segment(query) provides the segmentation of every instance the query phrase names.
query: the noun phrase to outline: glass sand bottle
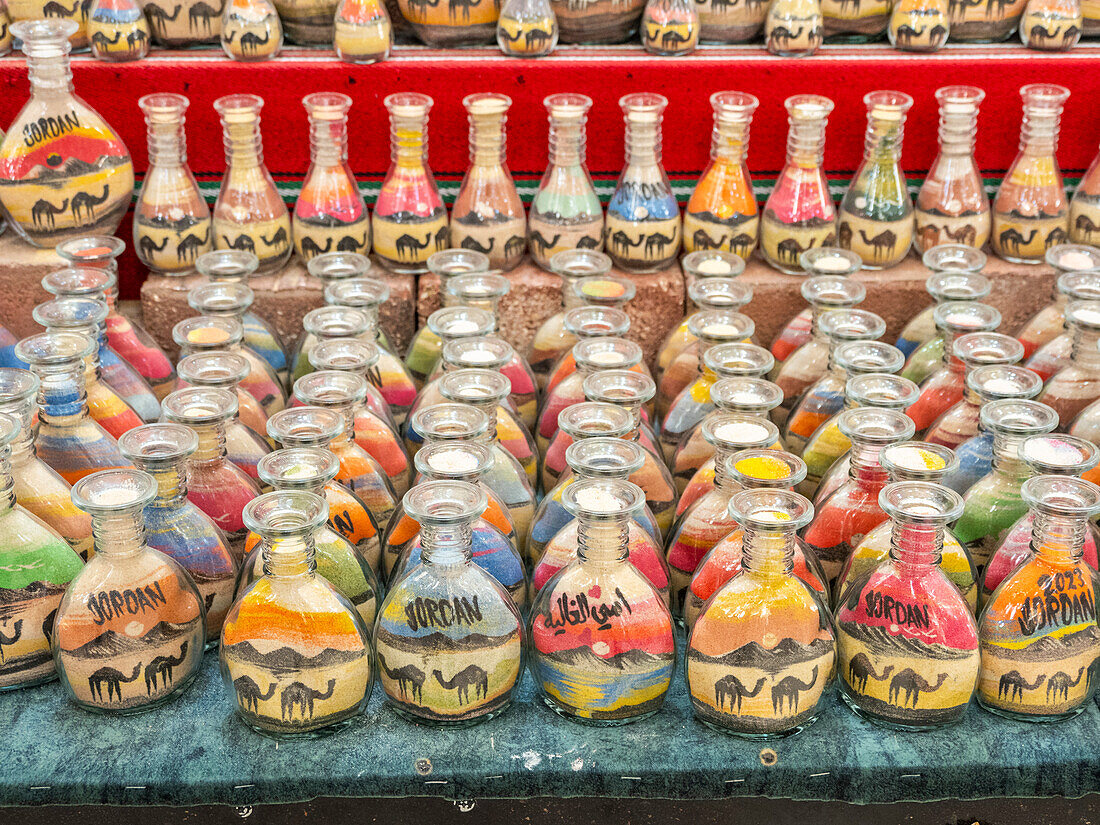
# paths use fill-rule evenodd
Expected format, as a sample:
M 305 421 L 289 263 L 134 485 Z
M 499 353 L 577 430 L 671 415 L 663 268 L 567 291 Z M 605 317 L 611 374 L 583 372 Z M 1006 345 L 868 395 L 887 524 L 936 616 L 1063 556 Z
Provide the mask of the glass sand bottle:
M 823 364 L 827 356 L 827 341 L 820 329 L 820 319 L 825 312 L 835 309 L 850 309 L 863 302 L 866 296 L 866 287 L 848 276 L 863 268 L 858 256 L 851 252 L 837 248 L 825 248 L 825 250 L 810 250 L 802 254 L 801 258 L 809 269 L 803 270 L 810 276 L 800 285 L 800 294 L 809 305 L 789 320 L 771 343 L 770 351 L 776 363 L 768 376 L 774 380 L 782 372 L 785 362 L 802 348 L 812 344 L 807 351 L 799 355 L 799 359 L 806 359 L 807 365 Z M 840 270 L 838 274 L 822 274 L 826 269 L 835 268 Z
M 339 0 L 335 14 L 334 47 L 336 54 L 342 61 L 354 64 L 373 64 L 389 58 L 394 42 L 393 23 L 386 4 L 380 0 Z
M 266 362 L 281 384 L 286 381 L 288 371 L 287 357 L 281 341 L 276 332 L 267 323 L 250 312 L 255 296 L 251 288 L 243 283 L 225 282 L 214 282 L 192 288 L 188 294 L 188 304 L 201 316 L 230 318 L 239 323 L 243 334 L 243 346 Z
M 934 271 L 925 282 L 925 289 L 933 299 L 933 304 L 921 310 L 908 321 L 895 343 L 907 359 L 914 358 L 913 366 L 916 370 L 918 360 L 927 358 L 929 363 L 935 363 L 942 359 L 942 351 L 936 353 L 936 349 L 942 347 L 942 338 L 924 350 L 920 356 L 913 356 L 916 352 L 938 338 L 934 317 L 935 308 L 938 304 L 950 301 L 981 301 L 988 297 L 992 290 L 992 282 L 977 271 L 985 267 L 986 257 L 980 250 L 957 244 L 942 244 L 930 248 L 922 255 L 922 263 Z M 965 271 L 955 267 L 965 267 L 974 271 Z
M 950 23 L 949 18 L 949 0 L 902 0 L 893 6 L 890 16 L 887 32 L 889 41 L 896 49 L 909 52 L 926 53 L 936 52 L 944 46 L 948 39 Z
M 1025 358 L 1029 363 L 1038 351 L 1059 338 L 1066 336 L 1056 352 L 1059 356 L 1068 357 L 1070 342 L 1066 333 L 1064 311 L 1067 304 L 1072 300 L 1091 300 L 1100 298 L 1100 272 L 1087 271 L 1095 267 L 1100 268 L 1100 250 L 1076 245 L 1058 245 L 1047 251 L 1046 262 L 1057 269 L 1062 261 L 1067 258 L 1084 266 L 1086 271 L 1079 270 L 1061 271 L 1057 278 L 1052 301 L 1037 312 L 1016 332 L 1016 336 L 1024 346 Z M 1038 372 L 1046 366 L 1037 362 L 1034 369 Z
M 236 61 L 252 63 L 268 60 L 276 57 L 282 49 L 284 39 L 282 22 L 275 5 L 271 0 L 225 0 L 220 37 L 222 49 L 229 58 Z
M 1053 375 L 1045 385 L 1038 399 L 1058 412 L 1061 430 L 1067 429 L 1080 412 L 1100 396 L 1100 301 L 1074 301 L 1067 306 L 1065 311 L 1066 323 L 1071 335 L 1072 345 L 1069 363 Z
M 1042 381 L 1034 373 L 1023 367 L 995 364 L 971 368 L 967 371 L 963 398 L 939 417 L 928 429 L 924 437 L 926 441 L 954 449 L 970 439 L 978 435 L 981 409 L 987 404 L 1000 399 L 1030 399 L 1038 396 L 1042 388 Z
M 640 24 L 641 43 L 648 53 L 660 56 L 681 56 L 691 54 L 698 45 L 700 27 L 699 16 L 694 3 L 687 0 L 647 0 Z
M 687 315 L 666 337 L 657 352 L 656 373 L 660 379 L 681 354 L 699 338 L 690 331 L 691 319 L 695 314 L 709 310 L 738 311 L 751 302 L 753 294 L 752 287 L 735 278 L 744 271 L 744 260 L 733 253 L 711 251 L 688 254 L 680 261 L 686 275 L 692 278 L 687 288 L 689 307 Z M 726 265 L 726 260 L 713 257 L 719 255 L 730 260 L 726 268 L 731 271 L 728 277 L 707 276 L 699 277 L 693 270 L 697 261 L 711 261 Z
M 1061 275 L 1059 280 L 1066 290 L 1065 295 L 1069 301 L 1064 301 L 1050 314 L 1057 315 L 1062 330 L 1058 335 L 1040 346 L 1027 359 L 1024 365 L 1038 374 L 1044 381 L 1049 381 L 1056 373 L 1070 364 L 1073 350 L 1073 330 L 1065 316 L 1065 310 L 1069 302 L 1085 301 L 1094 303 L 1100 299 L 1100 272 L 1080 272 Z M 1017 337 L 1028 349 L 1028 336 L 1032 336 L 1034 328 L 1021 330 Z M 1036 331 L 1044 337 L 1049 333 L 1045 330 Z M 1100 250 L 1092 250 L 1097 253 L 1100 259 Z M 1052 251 L 1056 251 L 1060 247 L 1055 247 Z M 1040 315 L 1045 314 L 1041 309 Z
M 769 4 L 765 24 L 765 43 L 769 53 L 779 56 L 799 58 L 813 55 L 823 43 L 823 16 L 819 0 L 783 0 Z
M 551 54 L 556 47 L 558 40 L 557 18 L 548 0 L 507 0 L 502 7 L 496 30 L 497 43 L 504 55 L 518 57 L 539 57 Z
M 367 314 L 358 308 L 332 304 L 310 310 L 303 318 L 303 334 L 299 339 L 290 356 L 290 375 L 291 383 L 312 372 L 309 356 L 314 346 L 321 341 L 347 339 L 358 339 L 373 342 L 376 338 L 375 328 Z M 383 283 L 379 283 L 377 289 L 388 296 L 388 287 Z
M 1080 38 L 1083 25 L 1082 5 L 1076 0 L 1028 0 L 1020 19 L 1019 36 L 1024 45 L 1031 49 L 1046 51 L 1067 51 L 1077 44 Z
M 405 358 L 405 365 L 409 373 L 418 384 L 422 385 L 430 376 L 439 362 L 443 345 L 447 341 L 470 337 L 479 337 L 492 334 L 496 328 L 496 321 L 493 313 L 477 307 L 446 306 L 429 314 L 426 324 L 413 338 Z
M 1085 244 L 1094 245 L 1100 243 L 1100 169 L 1100 153 L 1093 160 L 1078 184 L 1070 203 L 1070 239 L 1076 244 Z
M 576 441 L 594 437 L 616 438 L 630 440 L 637 432 L 632 413 L 624 408 L 602 402 L 585 401 L 563 410 L 559 417 L 559 429 L 543 458 L 541 472 L 542 489 L 547 495 L 568 474 L 569 468 L 565 456 L 569 446 Z
M 318 342 L 310 352 L 309 359 L 314 370 L 335 370 L 352 372 L 368 380 L 368 393 L 364 406 L 394 432 L 400 433 L 400 423 L 380 387 L 385 388 L 389 378 L 398 375 L 404 376 L 403 372 L 391 370 L 391 366 L 394 361 L 400 364 L 399 360 L 376 344 L 358 339 L 335 339 Z M 384 360 L 383 351 L 389 357 Z
M 590 299 L 595 292 L 634 297 L 636 290 L 628 280 L 611 276 L 581 278 L 575 291 L 584 298 L 586 305 L 567 311 L 563 317 L 563 326 L 567 335 L 575 342 L 565 350 L 551 368 L 544 390 L 544 397 L 562 381 L 576 370 L 576 362 L 572 352 L 573 346 L 581 341 L 601 337 L 624 337 L 630 329 L 630 318 L 615 298 L 614 305 L 607 305 L 602 301 L 597 303 Z

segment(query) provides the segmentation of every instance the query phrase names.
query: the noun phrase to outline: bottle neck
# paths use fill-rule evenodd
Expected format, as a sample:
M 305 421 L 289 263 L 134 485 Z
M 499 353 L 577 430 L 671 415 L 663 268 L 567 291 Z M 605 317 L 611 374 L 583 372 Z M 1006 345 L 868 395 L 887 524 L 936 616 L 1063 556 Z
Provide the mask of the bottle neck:
M 241 116 L 230 113 L 223 120 L 223 141 L 227 167 L 245 168 L 263 165 L 263 151 L 259 117 L 251 115 Z
M 586 158 L 586 120 L 585 116 L 573 117 L 561 117 L 551 116 L 550 121 L 548 148 L 549 161 L 552 166 L 567 167 L 583 166 Z
M 730 165 L 743 163 L 748 151 L 750 122 L 742 117 L 731 117 L 716 113 L 712 133 L 711 158 L 715 161 L 720 161 Z
M 943 540 L 943 526 L 938 524 L 934 525 L 922 524 L 906 524 L 895 522 L 892 529 L 890 556 L 896 567 L 905 575 L 918 576 L 939 563 L 942 552 Z
M 347 116 L 337 112 L 320 111 L 310 115 L 310 157 L 313 164 L 324 167 L 338 166 L 347 160 Z
M 117 512 L 117 513 L 93 515 L 91 521 L 92 534 L 96 553 L 101 556 L 115 558 L 132 556 L 145 549 L 145 524 L 142 510 Z
M 661 127 L 661 117 L 653 113 L 632 113 L 626 120 L 625 143 L 625 154 L 627 165 L 637 167 L 655 166 L 660 163 L 662 150 Z
M 992 451 L 992 469 L 1011 479 L 1018 480 L 1021 484 L 1030 474 L 1026 464 L 1019 458 L 1019 449 L 1026 436 L 1015 434 L 1008 434 L 994 431 Z
M 394 113 L 391 117 L 391 159 L 399 167 L 422 167 L 427 165 L 427 128 L 428 124 L 426 115 L 408 116 Z
M 900 159 L 904 129 L 904 118 L 900 116 L 886 118 L 870 116 L 865 136 L 865 146 L 864 157 L 865 161 L 895 163 Z
M 276 539 L 262 538 L 261 545 L 264 575 L 276 579 L 286 579 L 298 577 L 312 578 L 316 570 L 316 557 L 315 540 L 313 534 L 291 536 Z
M 498 418 L 498 407 L 500 402 L 495 399 L 488 401 L 480 401 L 476 403 L 467 401 L 470 405 L 482 411 L 485 415 L 488 421 L 488 429 L 484 440 L 490 443 L 494 442 L 497 436 Z
M 462 522 L 457 524 L 439 525 L 420 524 L 420 539 L 422 551 L 422 561 L 427 564 L 469 564 L 472 560 L 472 546 L 473 526 L 472 522 Z
M 1021 129 L 1020 152 L 1034 156 L 1053 156 L 1057 149 L 1060 125 L 1061 106 L 1055 109 L 1034 107 L 1025 105 Z
M 11 451 L 10 447 L 0 447 L 0 514 L 9 511 L 15 504 L 14 480 L 12 472 Z
M 1100 372 L 1100 334 L 1096 331 L 1087 329 L 1075 324 L 1071 329 L 1072 346 L 1071 353 L 1071 361 L 1076 367 L 1093 372 Z
M 65 369 L 48 372 L 39 372 L 40 384 L 38 396 L 39 414 L 40 420 L 52 424 L 59 425 L 85 418 L 88 414 L 86 387 L 86 366 L 82 359 Z
M 729 460 L 735 451 L 727 445 L 715 445 L 715 470 L 714 481 L 717 489 L 730 494 L 737 489 L 737 483 L 729 471 Z
M 1037 513 L 1033 522 L 1031 546 L 1036 556 L 1054 565 L 1070 565 L 1080 560 L 1083 552 L 1083 546 L 1088 527 L 1088 519 L 1083 517 Z
M 824 315 L 830 308 L 820 304 L 811 303 L 811 323 L 810 332 L 811 338 L 827 342 L 828 338 L 821 328 L 821 320 Z
M 152 475 L 157 484 L 157 494 L 150 506 L 171 509 L 175 509 L 182 505 L 186 497 L 188 488 L 187 484 L 186 461 L 178 461 L 165 466 L 149 467 L 145 470 Z
M 186 145 L 183 116 L 161 115 L 154 113 L 147 116 L 147 144 L 150 166 L 170 167 L 183 166 L 186 162 Z
M 938 135 L 940 151 L 942 155 L 963 156 L 973 155 L 976 132 L 978 110 L 972 103 L 947 103 L 941 105 Z
M 205 462 L 222 460 L 227 456 L 226 445 L 226 428 L 225 421 L 211 424 L 190 425 L 198 437 L 198 447 L 190 460 L 194 462 Z
M 355 408 L 350 404 L 344 404 L 346 405 L 334 406 L 331 409 L 340 415 L 343 421 L 343 427 L 340 433 L 335 436 L 330 443 L 331 447 L 338 449 L 344 447 L 350 446 L 354 440 L 355 424 Z
M 471 164 L 478 167 L 503 167 L 505 160 L 505 130 L 506 116 L 502 113 L 489 115 L 471 115 L 469 119 L 469 152 Z
M 795 536 L 790 533 L 762 532 L 746 527 L 743 532 L 742 545 L 742 569 L 749 575 L 768 580 L 776 580 L 789 576 L 793 570 L 795 545 Z
M 73 77 L 67 48 L 59 42 L 44 44 L 24 43 L 31 97 L 57 97 L 73 93 Z M 75 120 L 75 113 L 70 113 L 67 117 Z M 76 122 L 72 126 L 80 126 Z
M 787 144 L 787 164 L 804 168 L 813 168 L 820 167 L 823 161 L 825 141 L 825 120 L 815 118 L 806 120 L 790 118 Z
M 881 466 L 879 458 L 882 450 L 886 445 L 876 444 L 868 444 L 853 440 L 851 446 L 849 474 L 851 479 L 861 486 L 870 488 L 883 486 L 888 480 L 888 474 Z
M 35 406 L 33 400 L 24 400 L 5 404 L 0 402 L 0 412 L 14 418 L 19 424 L 18 432 L 10 444 L 11 462 L 14 466 L 18 466 L 35 456 L 34 449 Z
M 578 517 L 578 557 L 582 562 L 601 564 L 624 562 L 628 556 L 630 519 L 624 514 L 614 519 L 603 518 L 594 519 L 583 516 Z

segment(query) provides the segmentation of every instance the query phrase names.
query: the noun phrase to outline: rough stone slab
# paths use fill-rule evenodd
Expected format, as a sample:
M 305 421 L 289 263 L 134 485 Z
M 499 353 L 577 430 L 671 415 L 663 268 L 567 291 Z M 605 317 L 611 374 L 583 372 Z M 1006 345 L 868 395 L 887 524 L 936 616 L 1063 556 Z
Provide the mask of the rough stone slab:
M 636 296 L 625 308 L 631 319 L 631 330 L 627 337 L 642 345 L 648 363 L 653 366 L 659 347 L 669 332 L 683 316 L 685 297 L 683 274 L 677 264 L 661 272 L 648 274 L 636 274 L 613 270 L 614 274 L 630 279 L 636 286 Z M 511 290 L 501 301 L 498 313 L 500 335 L 521 352 L 526 353 L 535 334 L 542 322 L 561 308 L 560 279 L 555 275 L 540 268 L 528 259 L 513 270 L 504 274 L 512 284 Z M 417 307 L 419 325 L 425 323 L 428 316 L 440 306 L 439 280 L 437 275 L 427 274 L 419 277 Z
M 24 337 L 42 331 L 30 315 L 35 306 L 52 298 L 41 286 L 41 279 L 50 272 L 67 264 L 53 250 L 36 248 L 22 241 L 9 227 L 0 237 L 0 297 L 0 322 L 17 337 Z

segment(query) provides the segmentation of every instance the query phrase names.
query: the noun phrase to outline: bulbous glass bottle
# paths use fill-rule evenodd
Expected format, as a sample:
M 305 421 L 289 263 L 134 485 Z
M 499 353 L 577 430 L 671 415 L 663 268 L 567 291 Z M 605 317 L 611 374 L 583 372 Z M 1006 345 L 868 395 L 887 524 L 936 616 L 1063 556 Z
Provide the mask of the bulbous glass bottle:
M 388 59 L 394 42 L 393 23 L 386 3 L 376 0 L 340 0 L 336 8 L 335 16 L 334 47 L 337 56 L 344 62 L 355 64 L 371 64 Z
M 648 53 L 660 56 L 680 56 L 692 53 L 698 44 L 700 26 L 698 14 L 693 3 L 686 0 L 647 0 L 641 21 L 640 32 L 642 45 Z
M 1034 373 L 1023 367 L 999 365 L 990 365 L 971 369 L 967 373 L 963 399 L 943 413 L 927 431 L 924 440 L 954 449 L 978 434 L 981 409 L 987 404 L 999 399 L 1029 399 L 1038 396 L 1042 387 L 1042 382 Z
M 922 255 L 922 263 L 934 271 L 925 282 L 926 290 L 935 302 L 914 315 L 902 330 L 895 344 L 913 364 L 914 371 L 922 358 L 933 364 L 942 359 L 942 338 L 939 338 L 934 319 L 936 305 L 949 301 L 981 301 L 990 295 L 992 283 L 977 271 L 985 266 L 986 256 L 977 249 L 957 244 L 942 244 L 930 248 Z M 920 356 L 914 354 L 923 349 Z
M 903 0 L 894 6 L 891 12 L 887 32 L 889 41 L 897 50 L 921 53 L 929 53 L 938 51 L 947 43 L 949 32 L 949 0 Z
M 229 58 L 237 61 L 253 63 L 271 59 L 277 56 L 281 50 L 284 42 L 282 21 L 274 3 L 269 0 L 226 0 L 220 35 L 222 49 Z
M 395 348 L 385 330 L 380 327 L 380 307 L 388 301 L 390 292 L 389 286 L 382 280 L 375 277 L 357 277 L 339 280 L 326 286 L 323 293 L 326 304 L 357 309 L 365 314 L 374 329 L 372 341 L 369 330 L 366 339 L 385 351 L 387 357 L 393 354 Z M 364 257 L 357 254 L 358 259 Z
M 1024 45 L 1032 49 L 1044 51 L 1067 51 L 1079 42 L 1083 25 L 1082 9 L 1079 0 L 1028 0 L 1020 20 L 1019 35 Z
M 1061 430 L 1067 429 L 1076 416 L 1100 396 L 1100 301 L 1074 301 L 1067 306 L 1065 311 L 1066 323 L 1071 335 L 1072 345 L 1069 363 L 1053 375 L 1046 383 L 1038 399 L 1058 412 Z
M 88 12 L 86 27 L 93 57 L 106 62 L 128 62 L 142 59 L 148 54 L 150 31 L 149 25 L 141 6 L 134 0 L 93 0 Z
M 416 382 L 421 385 L 428 379 L 439 362 L 443 345 L 447 341 L 470 337 L 478 337 L 492 334 L 496 328 L 495 318 L 491 312 L 475 307 L 452 306 L 442 308 L 430 314 L 422 333 L 414 336 L 405 359 L 405 367 Z
M 505 55 L 519 57 L 539 57 L 551 54 L 556 47 L 558 39 L 558 28 L 556 16 L 548 0 L 507 0 L 502 7 L 496 30 L 496 42 Z
M 639 433 L 632 412 L 626 408 L 602 402 L 586 401 L 564 409 L 559 417 L 559 428 L 543 459 L 541 471 L 542 490 L 547 493 L 553 490 L 569 469 L 565 456 L 569 446 L 577 440 L 594 437 L 617 438 L 631 440 Z
M 292 383 L 309 374 L 313 369 L 308 356 L 319 341 L 346 339 L 357 339 L 372 342 L 376 339 L 375 327 L 367 313 L 360 309 L 338 305 L 328 305 L 308 311 L 303 319 L 304 334 L 300 337 L 290 357 L 290 378 Z M 388 286 L 383 283 L 378 283 L 375 288 L 379 293 L 388 296 Z
M 543 405 L 545 405 L 548 394 L 563 380 L 576 371 L 577 367 L 572 350 L 576 343 L 593 338 L 608 337 L 625 337 L 630 327 L 630 317 L 618 306 L 593 305 L 588 295 L 599 286 L 601 291 L 618 292 L 619 285 L 623 287 L 625 295 L 634 296 L 634 286 L 624 279 L 616 278 L 583 278 L 578 284 L 577 292 L 585 297 L 586 305 L 567 311 L 563 319 L 563 326 L 566 332 L 574 341 L 551 368 L 544 390 Z
M 1062 301 L 1059 306 L 1051 311 L 1051 316 L 1057 315 L 1062 331 L 1033 351 L 1026 361 L 1024 365 L 1036 373 L 1045 382 L 1050 380 L 1056 373 L 1070 365 L 1073 351 L 1074 330 L 1065 315 L 1065 310 L 1068 305 L 1068 301 Z M 1065 297 L 1072 302 L 1095 302 L 1100 299 L 1100 272 L 1080 272 L 1061 275 L 1058 281 L 1066 288 Z M 1016 337 L 1028 348 L 1024 335 L 1031 333 L 1025 329 Z M 1044 335 L 1048 334 L 1046 330 L 1038 330 L 1039 334 Z M 1040 315 L 1047 314 L 1041 310 Z
M 254 293 L 245 283 L 215 282 L 195 287 L 188 294 L 188 304 L 201 316 L 229 318 L 239 322 L 243 335 L 242 344 L 266 362 L 281 383 L 285 383 L 289 371 L 287 357 L 282 343 L 274 329 L 261 319 L 251 314 L 249 310 L 254 300 Z
M 800 293 L 809 305 L 787 321 L 769 347 L 775 361 L 775 371 L 779 370 L 788 358 L 803 346 L 818 337 L 816 324 L 822 313 L 831 309 L 847 309 L 862 303 L 866 295 L 866 287 L 853 279 L 845 277 L 862 269 L 862 262 L 855 253 L 834 247 L 824 247 L 806 251 L 800 255 L 800 265 L 809 277 L 800 288 Z
M 1076 270 L 1062 271 L 1057 278 L 1052 301 L 1036 313 L 1017 331 L 1016 336 L 1024 346 L 1025 358 L 1029 364 L 1037 353 L 1059 338 L 1063 339 L 1053 353 L 1046 353 L 1046 357 L 1035 360 L 1034 369 L 1047 379 L 1054 373 L 1049 371 L 1050 356 L 1068 358 L 1071 342 L 1065 330 L 1064 310 L 1070 300 L 1088 300 L 1100 297 L 1100 273 Z M 1087 267 L 1100 267 L 1100 250 L 1076 245 L 1058 245 L 1047 252 L 1046 261 L 1057 268 L 1063 257 Z
M 783 0 L 769 4 L 765 24 L 765 43 L 769 53 L 779 56 L 796 58 L 809 56 L 815 53 L 823 41 L 823 16 L 819 0 Z
M 687 289 L 689 304 L 688 314 L 668 335 L 658 350 L 656 375 L 660 378 L 685 349 L 698 338 L 690 331 L 689 326 L 692 316 L 699 312 L 722 309 L 736 312 L 752 301 L 752 286 L 741 282 L 736 277 L 744 271 L 744 260 L 735 254 L 716 250 L 686 254 L 681 262 L 686 278 L 690 279 Z M 712 273 L 708 274 L 711 269 L 726 271 L 726 275 L 719 277 Z

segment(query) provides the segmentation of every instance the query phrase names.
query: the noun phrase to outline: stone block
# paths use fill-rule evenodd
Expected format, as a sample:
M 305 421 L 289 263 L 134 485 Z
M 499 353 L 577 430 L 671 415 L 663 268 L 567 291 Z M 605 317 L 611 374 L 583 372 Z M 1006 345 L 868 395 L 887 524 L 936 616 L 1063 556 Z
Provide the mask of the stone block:
M 67 265 L 53 250 L 36 248 L 22 241 L 9 227 L 0 238 L 0 295 L 4 296 L 0 302 L 0 322 L 18 338 L 41 332 L 42 328 L 35 323 L 31 315 L 34 306 L 52 298 L 41 286 L 41 279 L 51 271 Z

